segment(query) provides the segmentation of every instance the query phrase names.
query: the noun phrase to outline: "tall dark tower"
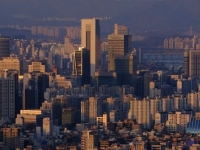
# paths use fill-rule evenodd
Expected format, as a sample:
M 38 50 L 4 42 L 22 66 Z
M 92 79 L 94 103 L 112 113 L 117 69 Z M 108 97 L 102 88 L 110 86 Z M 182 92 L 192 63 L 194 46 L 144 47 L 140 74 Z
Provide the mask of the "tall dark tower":
M 90 65 L 90 51 L 85 48 L 81 47 L 79 47 L 79 50 L 75 50 L 75 57 L 73 67 L 73 75 L 75 75 L 77 77 L 81 77 L 81 85 L 90 84 L 90 74 L 91 70 Z
M 0 60 L 4 57 L 9 57 L 10 55 L 10 40 L 11 39 L 7 38 L 0 37 Z

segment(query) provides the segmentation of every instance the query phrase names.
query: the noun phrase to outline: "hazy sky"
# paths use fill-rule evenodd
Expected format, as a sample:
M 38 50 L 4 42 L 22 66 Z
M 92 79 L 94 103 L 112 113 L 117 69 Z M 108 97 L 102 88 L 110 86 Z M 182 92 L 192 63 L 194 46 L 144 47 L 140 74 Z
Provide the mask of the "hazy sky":
M 200 10 L 200 0 L 0 0 L 0 25 L 4 22 L 14 22 L 19 21 L 14 19 L 12 15 L 23 14 L 30 16 L 35 19 L 36 18 L 52 17 L 69 18 L 97 17 L 102 17 L 104 16 L 113 17 L 113 22 L 117 22 L 129 25 L 131 29 L 132 28 L 163 28 L 180 27 L 187 28 L 191 25 L 198 27 L 200 22 L 199 18 Z M 27 20 L 20 20 L 25 22 Z

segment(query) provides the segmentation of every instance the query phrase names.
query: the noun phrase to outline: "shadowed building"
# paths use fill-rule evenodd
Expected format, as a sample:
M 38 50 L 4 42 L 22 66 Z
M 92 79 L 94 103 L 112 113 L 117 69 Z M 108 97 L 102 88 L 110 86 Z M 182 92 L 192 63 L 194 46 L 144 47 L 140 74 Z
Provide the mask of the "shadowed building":
M 190 51 L 185 51 L 184 54 L 184 74 L 185 76 L 194 77 L 200 77 L 200 50 L 188 50 Z
M 81 48 L 80 46 L 79 50 L 75 50 L 75 55 L 73 70 L 73 75 L 78 76 L 82 77 L 81 78 L 81 85 L 88 84 L 90 84 L 90 51 L 84 48 Z
M 4 57 L 9 57 L 10 55 L 10 39 L 8 38 L 4 38 L 0 37 L 0 60 Z

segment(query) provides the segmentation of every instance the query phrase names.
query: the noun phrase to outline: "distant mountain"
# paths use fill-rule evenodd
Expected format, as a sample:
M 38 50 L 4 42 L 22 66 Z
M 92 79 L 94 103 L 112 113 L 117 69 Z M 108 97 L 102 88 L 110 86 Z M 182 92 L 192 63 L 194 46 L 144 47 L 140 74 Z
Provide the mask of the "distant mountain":
M 196 31 L 200 31 L 200 21 L 199 17 L 200 11 L 200 0 L 0 0 L 0 24 L 15 24 L 19 23 L 23 24 L 35 24 L 36 20 L 33 19 L 41 19 L 47 17 L 72 18 L 81 18 L 98 17 L 105 16 L 112 17 L 112 19 L 106 22 L 110 25 L 114 23 L 118 23 L 126 25 L 134 32 L 141 31 L 155 31 L 162 32 L 164 31 L 169 32 L 176 31 L 183 32 L 190 29 L 191 24 Z M 23 18 L 21 19 L 12 17 L 15 14 L 24 14 L 31 17 L 29 18 Z

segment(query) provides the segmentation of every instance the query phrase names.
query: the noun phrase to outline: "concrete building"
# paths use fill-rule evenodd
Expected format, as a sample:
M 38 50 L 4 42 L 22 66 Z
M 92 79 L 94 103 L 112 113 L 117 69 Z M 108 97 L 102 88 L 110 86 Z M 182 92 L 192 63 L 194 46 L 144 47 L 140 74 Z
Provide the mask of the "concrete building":
M 109 59 L 113 57 L 114 56 L 119 56 L 117 55 L 121 56 L 129 53 L 132 51 L 132 44 L 131 37 L 132 39 L 131 35 L 108 35 L 108 53 Z
M 90 97 L 89 100 L 89 123 L 94 124 L 95 126 L 96 122 L 96 117 L 102 115 L 102 102 L 99 98 L 95 97 Z
M 185 131 L 186 129 L 186 127 L 188 123 L 190 120 L 191 114 L 184 112 L 177 111 L 175 112 L 168 113 L 168 119 L 166 123 L 167 131 L 170 132 L 178 132 Z
M 72 125 L 78 123 L 80 123 L 80 110 L 79 110 L 72 108 L 64 108 L 62 111 L 62 124 L 63 126 L 68 125 Z
M 15 117 L 16 109 L 19 109 L 17 108 L 18 100 L 18 76 L 17 71 L 14 71 L 8 70 L 7 69 L 0 72 L 0 118 L 4 118 L 5 120 L 10 119 L 14 119 Z
M 4 69 L 6 69 L 17 70 L 19 75 L 20 75 L 20 62 L 18 58 L 16 57 L 3 57 L 1 61 L 0 59 L 0 71 Z
M 28 66 L 28 71 L 29 73 L 34 72 L 38 72 L 45 73 L 45 65 L 41 65 L 43 64 L 40 62 L 32 62 L 31 65 Z
M 99 20 L 94 18 L 92 19 L 82 19 L 81 22 L 81 46 L 85 47 L 86 49 L 90 50 L 90 67 L 91 71 L 90 75 L 93 76 L 95 71 L 99 68 L 101 64 L 100 59 L 100 29 Z
M 110 60 L 108 68 L 108 71 L 113 71 L 118 73 L 122 76 L 120 76 L 121 81 L 121 85 L 131 85 L 131 87 L 134 83 L 134 80 L 136 75 L 137 65 L 137 61 L 136 56 L 133 52 L 132 54 L 123 56 L 118 56 L 114 57 L 111 59 Z
M 198 91 L 198 93 L 196 92 L 190 92 L 192 93 L 188 93 L 187 96 L 187 107 L 195 111 L 195 112 L 200 110 L 199 98 L 200 94 Z
M 26 109 L 28 110 L 20 110 L 20 114 L 17 114 L 16 120 L 16 124 L 19 125 L 24 125 L 20 123 L 24 123 L 28 124 L 35 123 L 42 127 L 43 123 L 43 118 L 47 117 L 51 118 L 51 114 L 50 111 L 46 110 L 34 109 L 35 110 L 28 109 L 30 110 Z M 23 122 L 22 122 L 18 119 L 23 118 Z
M 73 67 L 73 74 L 75 77 L 80 76 L 81 78 L 81 84 L 82 86 L 86 84 L 90 84 L 90 71 L 91 73 L 90 64 L 90 51 L 82 47 L 79 47 L 79 50 L 75 50 L 75 53 Z
M 89 123 L 89 101 L 87 100 L 85 101 L 81 101 L 81 122 L 84 123 Z
M 23 109 L 37 109 L 41 107 L 42 103 L 43 101 L 44 103 L 44 93 L 47 87 L 48 89 L 49 85 L 49 76 L 48 74 L 44 74 L 39 72 L 34 72 L 32 73 L 24 74 L 23 79 Z
M 83 132 L 82 130 L 81 143 L 81 150 L 94 150 L 95 148 L 95 138 L 93 134 L 92 135 L 92 131 L 88 130 L 84 130 Z
M 120 85 L 120 80 L 119 82 L 120 76 L 120 75 L 115 72 L 109 72 L 101 71 L 97 71 L 99 72 L 95 72 L 93 78 L 93 83 L 96 89 L 97 89 L 102 85 L 115 86 Z
M 10 55 L 10 39 L 8 38 L 4 38 L 0 36 L 0 60 L 4 57 L 9 57 Z
M 3 145 L 9 147 L 10 149 L 14 149 L 18 147 L 20 147 L 20 129 L 15 127 L 5 127 L 7 128 L 2 128 L 3 134 Z
M 184 54 L 184 75 L 188 77 L 200 77 L 200 64 L 199 60 L 200 56 L 200 50 L 187 50 L 189 51 L 185 51 Z
M 150 128 L 152 124 L 152 121 L 150 107 L 150 101 L 148 99 L 138 100 L 135 98 L 133 98 L 130 102 L 130 109 L 128 114 L 128 118 L 131 119 L 136 119 L 136 121 L 138 124 L 142 124 L 144 128 Z
M 108 119 L 107 120 L 107 115 L 105 112 L 102 116 L 98 116 L 96 119 L 96 123 L 98 123 L 96 125 L 101 128 L 103 128 L 103 129 L 107 127 L 107 123 Z

